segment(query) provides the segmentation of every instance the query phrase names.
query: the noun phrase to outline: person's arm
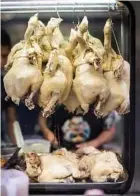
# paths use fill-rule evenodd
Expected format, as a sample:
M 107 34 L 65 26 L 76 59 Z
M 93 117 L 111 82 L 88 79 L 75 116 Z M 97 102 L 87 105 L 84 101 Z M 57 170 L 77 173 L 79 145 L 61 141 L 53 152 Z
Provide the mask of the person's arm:
M 98 137 L 95 138 L 95 139 L 88 142 L 87 142 L 80 144 L 77 145 L 77 148 L 82 148 L 88 146 L 95 146 L 93 147 L 97 148 L 103 145 L 104 144 L 105 144 L 111 141 L 113 138 L 115 134 L 115 127 L 110 128 L 112 129 L 105 130 L 100 133 Z
M 86 142 L 82 144 L 77 145 L 77 148 L 82 148 L 86 146 L 95 146 L 93 147 L 97 148 L 111 141 L 115 135 L 115 130 L 116 118 L 114 113 L 113 112 L 105 118 L 103 120 L 103 129 L 101 133 L 94 139 L 88 142 Z
M 10 106 L 12 107 L 8 107 L 6 111 L 7 123 L 8 135 L 10 139 L 13 144 L 16 144 L 16 141 L 14 133 L 14 123 L 16 120 L 16 111 L 15 107 Z
M 39 114 L 38 123 L 40 127 L 40 130 L 43 132 L 44 138 L 48 140 L 52 143 L 54 144 L 58 144 L 57 140 L 54 134 L 47 126 L 47 119 L 43 117 L 41 113 Z
M 104 130 L 100 133 L 98 137 L 93 140 L 88 142 L 88 144 L 94 146 L 96 148 L 97 148 L 103 145 L 104 144 L 109 143 L 113 138 L 115 134 L 115 127 L 112 127 L 112 128 L 105 130 Z

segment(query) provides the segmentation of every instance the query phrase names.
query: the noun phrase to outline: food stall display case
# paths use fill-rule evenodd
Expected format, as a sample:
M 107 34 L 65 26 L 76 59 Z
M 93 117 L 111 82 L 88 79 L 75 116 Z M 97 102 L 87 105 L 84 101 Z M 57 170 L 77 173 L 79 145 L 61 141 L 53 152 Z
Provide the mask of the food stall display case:
M 14 28 L 14 25 L 21 23 L 27 23 L 28 20 L 33 14 L 38 13 L 41 20 L 46 24 L 48 20 L 52 17 L 60 16 L 64 20 L 60 27 L 64 34 L 68 38 L 70 29 L 76 26 L 77 22 L 82 19 L 85 14 L 88 18 L 89 22 L 89 29 L 91 33 L 96 37 L 103 41 L 103 28 L 106 20 L 111 17 L 113 24 L 113 31 L 112 42 L 113 48 L 117 51 L 119 47 L 122 56 L 131 64 L 131 74 L 130 97 L 130 113 L 123 116 L 122 125 L 123 144 L 122 149 L 122 158 L 123 164 L 128 174 L 123 181 L 114 182 L 96 183 L 93 182 L 85 183 L 30 183 L 30 192 L 35 194 L 40 193 L 44 194 L 51 193 L 56 194 L 65 193 L 72 193 L 76 194 L 81 193 L 88 189 L 97 188 L 105 190 L 108 194 L 122 194 L 128 191 L 131 185 L 133 178 L 134 168 L 135 140 L 134 142 L 135 134 L 135 129 L 134 124 L 135 118 L 134 114 L 135 100 L 135 18 L 133 8 L 129 2 L 118 2 L 115 0 L 106 0 L 104 1 L 100 0 L 92 1 L 88 0 L 66 1 L 62 0 L 56 1 L 40 1 L 31 0 L 27 1 L 2 1 L 1 3 L 2 23 L 10 32 L 10 28 Z M 20 40 L 13 39 L 12 42 L 15 43 Z

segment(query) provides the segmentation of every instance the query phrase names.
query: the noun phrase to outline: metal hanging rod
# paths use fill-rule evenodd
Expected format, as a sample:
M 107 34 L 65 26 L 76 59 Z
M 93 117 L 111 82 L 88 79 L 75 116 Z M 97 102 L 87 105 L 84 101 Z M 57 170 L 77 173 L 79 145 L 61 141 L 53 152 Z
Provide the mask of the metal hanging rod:
M 70 0 L 41 0 L 43 1 L 37 0 L 26 0 L 16 1 L 2 0 L 1 3 L 7 5 L 5 4 L 14 5 L 18 5 L 25 4 L 23 5 L 27 4 L 26 5 L 30 4 L 34 5 L 32 4 L 37 5 L 37 4 L 48 5 L 54 5 L 58 4 L 56 5 L 71 4 L 80 4 L 78 5 L 83 4 L 106 4 L 108 3 L 113 4 L 117 3 L 117 0 L 72 0 L 74 1 Z
M 75 10 L 75 12 L 83 12 L 83 5 L 86 11 L 87 12 L 91 12 L 98 11 L 96 12 L 103 11 L 108 11 L 108 3 L 110 4 L 110 8 L 113 10 L 119 9 L 116 6 L 117 1 L 115 0 L 81 0 L 73 1 L 67 0 L 53 1 L 55 0 L 49 1 L 41 1 L 35 0 L 37 1 L 28 0 L 30 1 L 4 1 L 0 3 L 2 12 L 12 13 L 17 12 L 17 13 L 20 12 L 24 13 L 33 12 L 37 9 L 41 12 L 56 12 L 56 6 L 59 12 L 73 12 L 73 6 Z

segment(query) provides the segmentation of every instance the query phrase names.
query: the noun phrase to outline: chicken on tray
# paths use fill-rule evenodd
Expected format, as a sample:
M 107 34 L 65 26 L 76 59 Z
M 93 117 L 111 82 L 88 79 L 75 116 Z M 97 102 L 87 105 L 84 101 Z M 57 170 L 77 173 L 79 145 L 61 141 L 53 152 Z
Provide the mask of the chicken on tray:
M 109 180 L 114 181 L 116 181 L 124 175 L 124 172 L 123 167 L 119 162 L 117 158 L 116 154 L 110 151 L 104 151 L 102 152 L 93 148 L 94 147 L 85 147 L 87 148 L 83 149 L 83 154 L 85 154 L 81 159 L 79 162 L 79 169 L 84 171 L 86 170 L 90 177 L 92 181 L 97 182 L 105 182 Z
M 7 95 L 7 98 L 11 98 L 16 104 L 19 104 L 20 100 L 25 101 L 25 105 L 30 109 L 34 109 L 36 103 L 43 109 L 43 114 L 46 118 L 54 112 L 56 105 L 64 104 L 69 112 L 75 112 L 84 114 L 88 112 L 90 106 L 94 108 L 94 112 L 97 117 L 104 117 L 114 110 L 121 114 L 129 113 L 129 108 L 130 68 L 129 63 L 125 61 L 121 55 L 116 54 L 111 45 L 111 33 L 112 23 L 110 19 L 107 20 L 104 29 L 104 45 L 102 45 L 101 41 L 90 34 L 88 30 L 88 20 L 86 15 L 76 29 L 71 29 L 69 40 L 65 40 L 59 28 L 60 23 L 64 20 L 60 18 L 51 18 L 48 22 L 46 26 L 38 19 L 38 15 L 36 14 L 29 19 L 27 30 L 24 35 L 24 39 L 15 45 L 12 49 L 5 66 L 7 72 L 4 78 L 4 84 Z M 38 96 L 38 101 L 34 104 L 34 97 Z
M 116 181 L 124 179 L 124 171 L 123 167 L 119 162 L 117 158 L 116 154 L 110 151 L 104 151 L 102 152 L 98 150 L 93 147 L 86 147 L 80 152 L 76 153 L 68 151 L 64 148 L 58 150 L 51 153 L 46 154 L 38 155 L 37 154 L 32 152 L 25 154 L 25 157 L 26 167 L 25 171 L 30 178 L 32 179 L 36 178 L 36 181 L 41 183 L 46 182 L 79 182 L 88 181 L 99 182 Z

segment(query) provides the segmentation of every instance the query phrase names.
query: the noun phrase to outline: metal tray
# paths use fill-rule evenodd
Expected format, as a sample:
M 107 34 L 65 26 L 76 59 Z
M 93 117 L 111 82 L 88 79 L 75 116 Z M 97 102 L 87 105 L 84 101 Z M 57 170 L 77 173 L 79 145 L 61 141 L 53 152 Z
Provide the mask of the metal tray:
M 117 182 L 113 182 L 95 183 L 60 183 L 30 183 L 29 189 L 30 191 L 30 193 L 39 194 L 37 193 L 42 194 L 40 193 L 48 194 L 52 193 L 55 194 L 68 193 L 77 194 L 77 193 L 81 194 L 81 193 L 83 194 L 86 190 L 91 189 L 99 189 L 103 190 L 108 193 L 114 192 L 120 188 L 121 188 L 126 185 L 127 180 L 128 179 L 121 181 Z

